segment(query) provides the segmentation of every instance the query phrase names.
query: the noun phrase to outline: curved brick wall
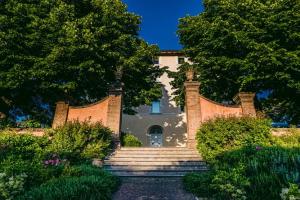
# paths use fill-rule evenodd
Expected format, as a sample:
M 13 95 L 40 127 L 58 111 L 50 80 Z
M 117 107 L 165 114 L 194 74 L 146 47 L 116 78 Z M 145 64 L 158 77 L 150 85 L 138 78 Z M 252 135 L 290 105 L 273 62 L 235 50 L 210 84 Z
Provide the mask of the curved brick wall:
M 106 98 L 102 100 L 93 104 L 88 105 L 79 107 L 74 107 L 70 106 L 69 109 L 68 114 L 67 121 L 74 121 L 76 120 L 81 121 L 85 121 L 87 120 L 93 123 L 98 122 L 103 122 L 101 123 L 105 126 L 107 126 L 107 122 L 108 106 L 109 98 Z
M 200 95 L 200 99 L 199 97 L 200 102 L 201 116 L 201 121 L 203 122 L 216 117 L 221 116 L 242 116 L 242 107 L 239 105 L 233 106 L 229 106 L 218 103 L 208 99 Z
M 105 126 L 111 129 L 114 133 L 115 138 L 118 140 L 118 136 L 120 132 L 121 121 L 122 99 L 122 88 L 112 88 L 109 92 L 109 96 L 95 103 L 89 105 L 77 107 L 71 106 L 63 101 L 57 102 L 56 107 L 54 118 L 52 126 L 54 128 L 58 127 L 67 123 L 65 122 L 78 120 L 79 122 L 88 121 L 93 123 L 97 122 L 101 122 Z

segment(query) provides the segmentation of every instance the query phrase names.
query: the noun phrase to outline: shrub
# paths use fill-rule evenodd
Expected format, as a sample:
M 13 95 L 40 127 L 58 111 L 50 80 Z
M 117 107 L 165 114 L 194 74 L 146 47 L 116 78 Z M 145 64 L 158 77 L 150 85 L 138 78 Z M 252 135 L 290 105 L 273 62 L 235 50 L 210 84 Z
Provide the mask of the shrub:
M 248 146 L 240 149 L 229 151 L 224 153 L 220 156 L 212 163 L 210 172 L 205 178 L 200 181 L 201 185 L 207 185 L 208 189 L 204 189 L 193 183 L 193 178 L 188 178 L 188 183 L 184 182 L 187 188 L 188 186 L 188 190 L 202 197 L 209 191 L 212 193 L 209 197 L 213 197 L 217 199 L 243 199 L 245 197 L 251 200 L 262 199 L 279 200 L 281 189 L 288 186 L 290 182 L 293 183 L 300 183 L 300 148 L 287 148 L 275 146 Z M 186 176 L 194 176 L 192 174 Z
M 292 148 L 290 147 L 300 148 L 300 130 L 295 128 L 289 129 L 289 132 L 285 135 L 280 136 L 278 137 L 274 137 L 276 142 L 279 146 L 282 146 Z
M 300 161 L 299 132 L 294 132 L 282 137 L 272 137 L 269 132 L 268 120 L 247 118 L 235 118 L 223 119 L 219 118 L 214 121 L 207 122 L 201 128 L 198 133 L 198 148 L 208 161 L 211 168 L 210 172 L 203 175 L 188 174 L 184 179 L 184 183 L 187 189 L 199 196 L 204 197 L 212 197 L 215 199 L 247 199 L 254 200 L 258 199 L 275 200 L 279 200 L 282 188 L 288 187 L 290 182 L 300 184 Z M 205 190 L 202 186 L 206 185 Z
M 49 178 L 51 175 L 44 167 L 42 163 L 44 156 L 44 149 L 47 145 L 49 141 L 46 137 L 37 137 L 30 135 L 23 135 L 17 134 L 11 131 L 2 131 L 0 134 L 0 172 L 4 172 L 9 176 L 13 176 L 24 173 L 27 174 L 27 178 L 25 180 L 25 187 L 26 189 L 32 186 L 38 185 Z
M 12 131 L 1 131 L 0 134 L 0 161 L 6 158 L 11 156 L 26 160 L 42 159 L 44 155 L 44 148 L 48 145 L 49 141 L 47 137 L 37 137 L 32 135 L 26 134 L 18 134 Z
M 290 183 L 289 188 L 283 188 L 281 193 L 280 195 L 282 199 L 283 200 L 296 200 L 300 199 L 300 190 L 298 185 L 296 184 L 291 184 Z
M 213 193 L 213 192 L 211 189 L 210 185 L 212 181 L 212 176 L 211 172 L 204 172 L 200 173 L 188 173 L 183 179 L 184 186 L 186 190 L 198 196 L 199 197 L 204 197 L 209 198 L 207 197 L 212 197 Z
M 44 184 L 37 188 L 35 188 L 25 194 L 25 195 L 18 198 L 20 200 L 30 199 L 31 200 L 66 200 L 64 199 L 73 200 L 106 200 L 111 199 L 111 195 L 117 188 L 119 184 L 119 179 L 107 173 L 100 176 L 94 175 L 90 176 L 70 177 L 63 177 L 56 179 L 54 179 Z
M 106 172 L 102 169 L 101 168 L 90 165 L 78 165 L 76 166 L 69 166 L 65 168 L 62 174 L 62 176 L 78 176 L 76 177 L 83 176 L 93 176 L 91 175 L 100 176 L 112 176 Z
M 54 153 L 59 155 L 62 159 L 66 159 L 73 163 L 76 163 L 81 161 L 90 159 L 94 158 L 98 158 L 102 159 L 106 156 L 111 148 L 112 142 L 112 133 L 110 130 L 99 123 L 93 124 L 87 123 L 89 122 L 80 123 L 77 121 L 73 122 L 69 122 L 63 126 L 59 127 L 48 132 L 48 133 L 51 138 L 51 144 L 48 146 L 47 151 L 52 154 Z
M 125 147 L 138 147 L 142 146 L 142 143 L 138 138 L 131 134 L 127 133 L 122 133 L 121 136 L 121 145 Z
M 224 170 L 220 169 L 216 170 L 214 176 L 213 176 L 211 185 L 209 186 L 213 192 L 213 197 L 217 199 L 223 200 L 227 199 L 234 200 L 242 200 L 247 199 L 246 194 L 246 187 L 250 185 L 249 179 L 244 176 L 244 170 L 245 170 L 243 166 L 239 166 L 236 168 L 232 168 Z
M 22 128 L 41 128 L 42 126 L 42 125 L 39 121 L 31 119 L 27 119 L 22 121 L 18 123 L 17 122 L 17 127 Z
M 9 176 L 5 173 L 0 173 L 0 199 L 8 200 L 12 200 L 20 193 L 24 190 L 24 180 L 27 176 L 26 174 L 22 174 L 14 176 Z
M 14 127 L 15 125 L 13 121 L 11 119 L 7 118 L 0 118 L 0 130 L 5 129 L 10 127 Z M 1 112 L 0 114 L 1 116 Z
M 271 136 L 270 129 L 271 128 L 270 121 L 266 119 L 253 118 L 249 117 L 231 117 L 229 118 L 219 118 L 204 123 L 201 127 L 197 133 L 198 148 L 202 155 L 206 160 L 214 159 L 214 157 L 224 152 L 232 149 L 241 147 L 246 145 L 259 144 L 261 145 L 270 144 L 271 140 Z

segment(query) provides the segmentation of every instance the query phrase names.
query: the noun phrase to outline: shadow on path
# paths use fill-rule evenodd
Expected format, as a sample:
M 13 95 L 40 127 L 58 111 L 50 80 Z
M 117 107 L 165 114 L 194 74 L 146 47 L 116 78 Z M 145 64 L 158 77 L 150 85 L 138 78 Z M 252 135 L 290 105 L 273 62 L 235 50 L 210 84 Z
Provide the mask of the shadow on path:
M 192 194 L 188 193 L 183 189 L 182 178 L 163 177 L 159 178 L 139 177 L 127 177 L 122 179 L 122 184 L 117 192 L 113 195 L 113 200 L 194 200 L 196 199 Z

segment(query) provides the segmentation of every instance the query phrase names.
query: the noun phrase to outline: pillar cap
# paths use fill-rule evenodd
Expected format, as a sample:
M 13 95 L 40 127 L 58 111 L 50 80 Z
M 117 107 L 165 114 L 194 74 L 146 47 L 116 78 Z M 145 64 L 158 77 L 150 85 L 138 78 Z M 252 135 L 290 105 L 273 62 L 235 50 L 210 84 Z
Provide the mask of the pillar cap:
M 255 97 L 256 93 L 252 92 L 240 92 L 234 96 L 233 101 L 237 103 L 238 104 L 242 103 L 241 102 L 242 97 L 243 98 L 247 98 L 252 99 Z
M 57 101 L 56 104 L 69 104 L 64 101 Z

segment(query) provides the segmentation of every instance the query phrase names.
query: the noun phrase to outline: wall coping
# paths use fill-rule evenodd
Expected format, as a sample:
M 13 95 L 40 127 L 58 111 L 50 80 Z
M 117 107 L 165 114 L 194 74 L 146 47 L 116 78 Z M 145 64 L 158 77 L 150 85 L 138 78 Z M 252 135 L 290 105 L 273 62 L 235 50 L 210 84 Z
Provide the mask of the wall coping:
M 217 102 L 207 98 L 199 94 L 200 98 L 202 98 L 214 104 L 225 107 L 232 108 L 241 108 L 241 106 L 239 105 L 229 105 Z
M 109 96 L 106 97 L 98 101 L 87 105 L 81 106 L 69 106 L 69 108 L 73 109 L 77 109 L 86 108 L 94 106 L 103 102 L 109 98 Z

